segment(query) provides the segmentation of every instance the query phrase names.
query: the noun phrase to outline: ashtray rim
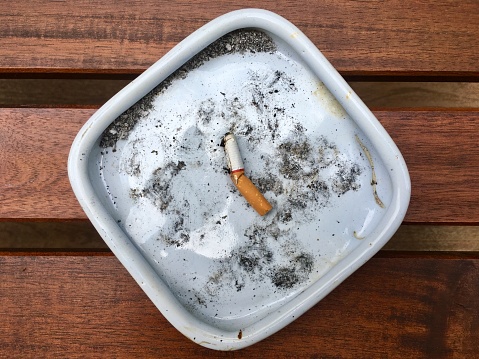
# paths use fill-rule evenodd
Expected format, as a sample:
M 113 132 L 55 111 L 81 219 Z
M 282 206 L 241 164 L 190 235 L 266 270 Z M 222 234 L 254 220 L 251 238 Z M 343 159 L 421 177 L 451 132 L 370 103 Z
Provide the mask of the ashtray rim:
M 277 14 L 262 9 L 244 9 L 231 12 L 219 17 L 200 28 L 181 42 L 95 112 L 79 132 L 72 145 L 68 161 L 68 174 L 73 190 L 86 214 L 112 251 L 169 322 L 191 340 L 206 347 L 218 350 L 235 350 L 254 344 L 286 326 L 317 303 L 376 253 L 392 236 L 402 222 L 409 204 L 411 189 L 409 174 L 404 160 L 398 148 L 377 119 L 317 48 L 297 27 Z M 110 123 L 198 52 L 227 33 L 242 28 L 255 28 L 273 33 L 291 46 L 325 85 L 356 123 L 377 150 L 382 160 L 390 171 L 393 193 L 391 204 L 375 235 L 332 268 L 328 273 L 277 311 L 246 328 L 233 332 L 226 332 L 201 321 L 185 309 L 102 205 L 90 182 L 88 171 L 88 159 L 93 146 Z

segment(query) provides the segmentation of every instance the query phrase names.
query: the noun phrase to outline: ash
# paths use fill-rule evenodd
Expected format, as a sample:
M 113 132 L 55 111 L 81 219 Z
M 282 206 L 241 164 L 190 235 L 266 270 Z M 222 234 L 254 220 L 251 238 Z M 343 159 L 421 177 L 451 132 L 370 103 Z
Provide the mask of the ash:
M 147 117 L 154 107 L 153 103 L 155 98 L 167 89 L 176 79 L 185 79 L 190 71 L 196 69 L 208 61 L 223 55 L 237 53 L 243 54 L 247 52 L 251 53 L 262 52 L 274 52 L 276 49 L 276 45 L 268 35 L 263 32 L 255 30 L 237 30 L 226 35 L 216 41 L 192 58 L 171 75 L 116 119 L 103 133 L 100 143 L 100 147 L 104 148 L 111 147 L 115 147 L 118 140 L 127 139 L 130 133 L 140 119 Z
M 354 162 L 332 141 L 319 130 L 321 121 L 312 110 L 308 118 L 301 117 L 298 108 L 304 107 L 314 88 L 305 90 L 298 86 L 295 77 L 287 71 L 272 39 L 264 33 L 256 30 L 240 30 L 226 35 L 194 57 L 118 118 L 105 130 L 99 146 L 115 148 L 124 142 L 130 148 L 121 168 L 130 178 L 129 198 L 140 208 L 145 201 L 156 210 L 163 222 L 150 238 L 148 250 L 154 262 L 161 264 L 169 285 L 187 307 L 201 315 L 203 307 L 221 314 L 224 307 L 236 300 L 247 300 L 256 288 L 261 287 L 280 297 L 306 286 L 317 269 L 317 260 L 322 255 L 307 242 L 318 238 L 317 229 L 302 229 L 321 220 L 321 213 L 329 208 L 333 199 L 360 190 L 360 177 L 364 169 L 362 165 Z M 225 155 L 220 143 L 225 132 L 233 132 L 239 140 L 248 176 L 273 206 L 273 210 L 263 218 L 256 215 L 232 184 L 227 173 Z M 216 82 L 215 75 L 208 75 L 210 61 L 234 55 L 231 59 L 255 59 L 257 54 L 276 56 L 281 67 L 247 66 L 237 73 L 239 86 L 235 88 L 226 80 Z M 180 277 L 168 267 L 174 264 L 157 253 L 185 253 L 184 262 L 191 251 L 213 259 L 206 271 L 199 273 L 196 268 Z M 181 90 L 182 82 L 195 81 L 202 83 L 201 91 L 185 89 L 191 92 L 192 99 L 185 103 L 169 105 L 160 101 L 178 85 Z M 148 168 L 139 158 L 159 156 L 163 158 L 155 168 Z M 158 147 L 151 148 L 140 145 L 153 133 L 158 139 Z M 141 210 L 130 222 L 138 221 L 142 214 Z M 121 223 L 129 223 L 128 218 Z

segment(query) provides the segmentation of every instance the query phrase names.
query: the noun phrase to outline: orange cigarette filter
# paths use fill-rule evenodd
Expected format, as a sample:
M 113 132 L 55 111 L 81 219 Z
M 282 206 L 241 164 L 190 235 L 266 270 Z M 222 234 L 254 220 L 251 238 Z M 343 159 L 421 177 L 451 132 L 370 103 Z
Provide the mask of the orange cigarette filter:
M 231 133 L 227 133 L 223 139 L 223 142 L 228 160 L 228 164 L 230 171 L 230 176 L 234 184 L 242 195 L 255 210 L 262 216 L 268 213 L 272 208 L 271 204 L 266 199 L 258 189 L 244 173 L 244 166 L 235 136 Z
M 238 171 L 230 175 L 233 182 L 241 194 L 260 215 L 263 216 L 269 212 L 272 208 L 271 204 L 270 204 L 258 189 L 244 173 L 244 171 Z

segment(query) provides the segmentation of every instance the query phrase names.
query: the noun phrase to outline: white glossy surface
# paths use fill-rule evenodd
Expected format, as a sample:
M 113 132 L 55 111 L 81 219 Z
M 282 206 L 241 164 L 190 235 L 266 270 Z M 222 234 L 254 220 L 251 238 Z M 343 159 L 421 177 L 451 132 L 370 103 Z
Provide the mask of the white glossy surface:
M 401 223 L 409 201 L 410 185 L 406 167 L 399 151 L 371 113 L 313 45 L 291 24 L 274 14 L 259 10 L 246 10 L 225 15 L 196 32 L 116 96 L 92 117 L 75 140 L 69 160 L 69 173 L 73 188 L 87 214 L 110 247 L 170 322 L 191 339 L 205 346 L 223 350 L 240 348 L 256 342 L 280 329 L 317 302 L 382 247 Z M 234 54 L 221 56 L 190 72 L 186 78 L 177 80 L 154 100 L 154 110 L 138 122 L 126 140 L 119 140 L 114 151 L 98 146 L 103 131 L 119 114 L 143 96 L 190 56 L 213 40 L 232 30 L 252 26 L 264 29 L 272 34 L 278 50 L 274 53 Z M 276 184 L 263 186 L 263 194 L 275 207 L 266 217 L 257 216 L 235 189 L 225 171 L 226 157 L 219 144 L 224 134 L 233 129 L 239 141 L 247 174 L 257 185 L 273 178 Z M 385 208 L 381 208 L 373 194 L 371 163 L 372 159 L 377 180 L 377 193 Z

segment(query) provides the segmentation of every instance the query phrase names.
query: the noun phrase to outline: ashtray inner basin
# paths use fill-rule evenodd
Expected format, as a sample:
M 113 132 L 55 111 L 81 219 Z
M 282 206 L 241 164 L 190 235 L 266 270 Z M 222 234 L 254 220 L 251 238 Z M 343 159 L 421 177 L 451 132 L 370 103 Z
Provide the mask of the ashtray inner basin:
M 287 43 L 270 33 L 253 29 L 241 29 L 223 36 L 181 67 L 112 123 L 98 140 L 89 158 L 89 177 L 96 193 L 111 215 L 186 309 L 202 321 L 225 330 L 245 328 L 272 313 L 317 281 L 364 242 L 382 219 L 392 199 L 392 185 L 389 173 L 372 144 L 331 93 Z M 255 212 L 235 188 L 228 174 L 226 156 L 220 142 L 227 131 L 235 134 L 243 157 L 246 174 L 273 206 L 272 211 L 262 218 Z

